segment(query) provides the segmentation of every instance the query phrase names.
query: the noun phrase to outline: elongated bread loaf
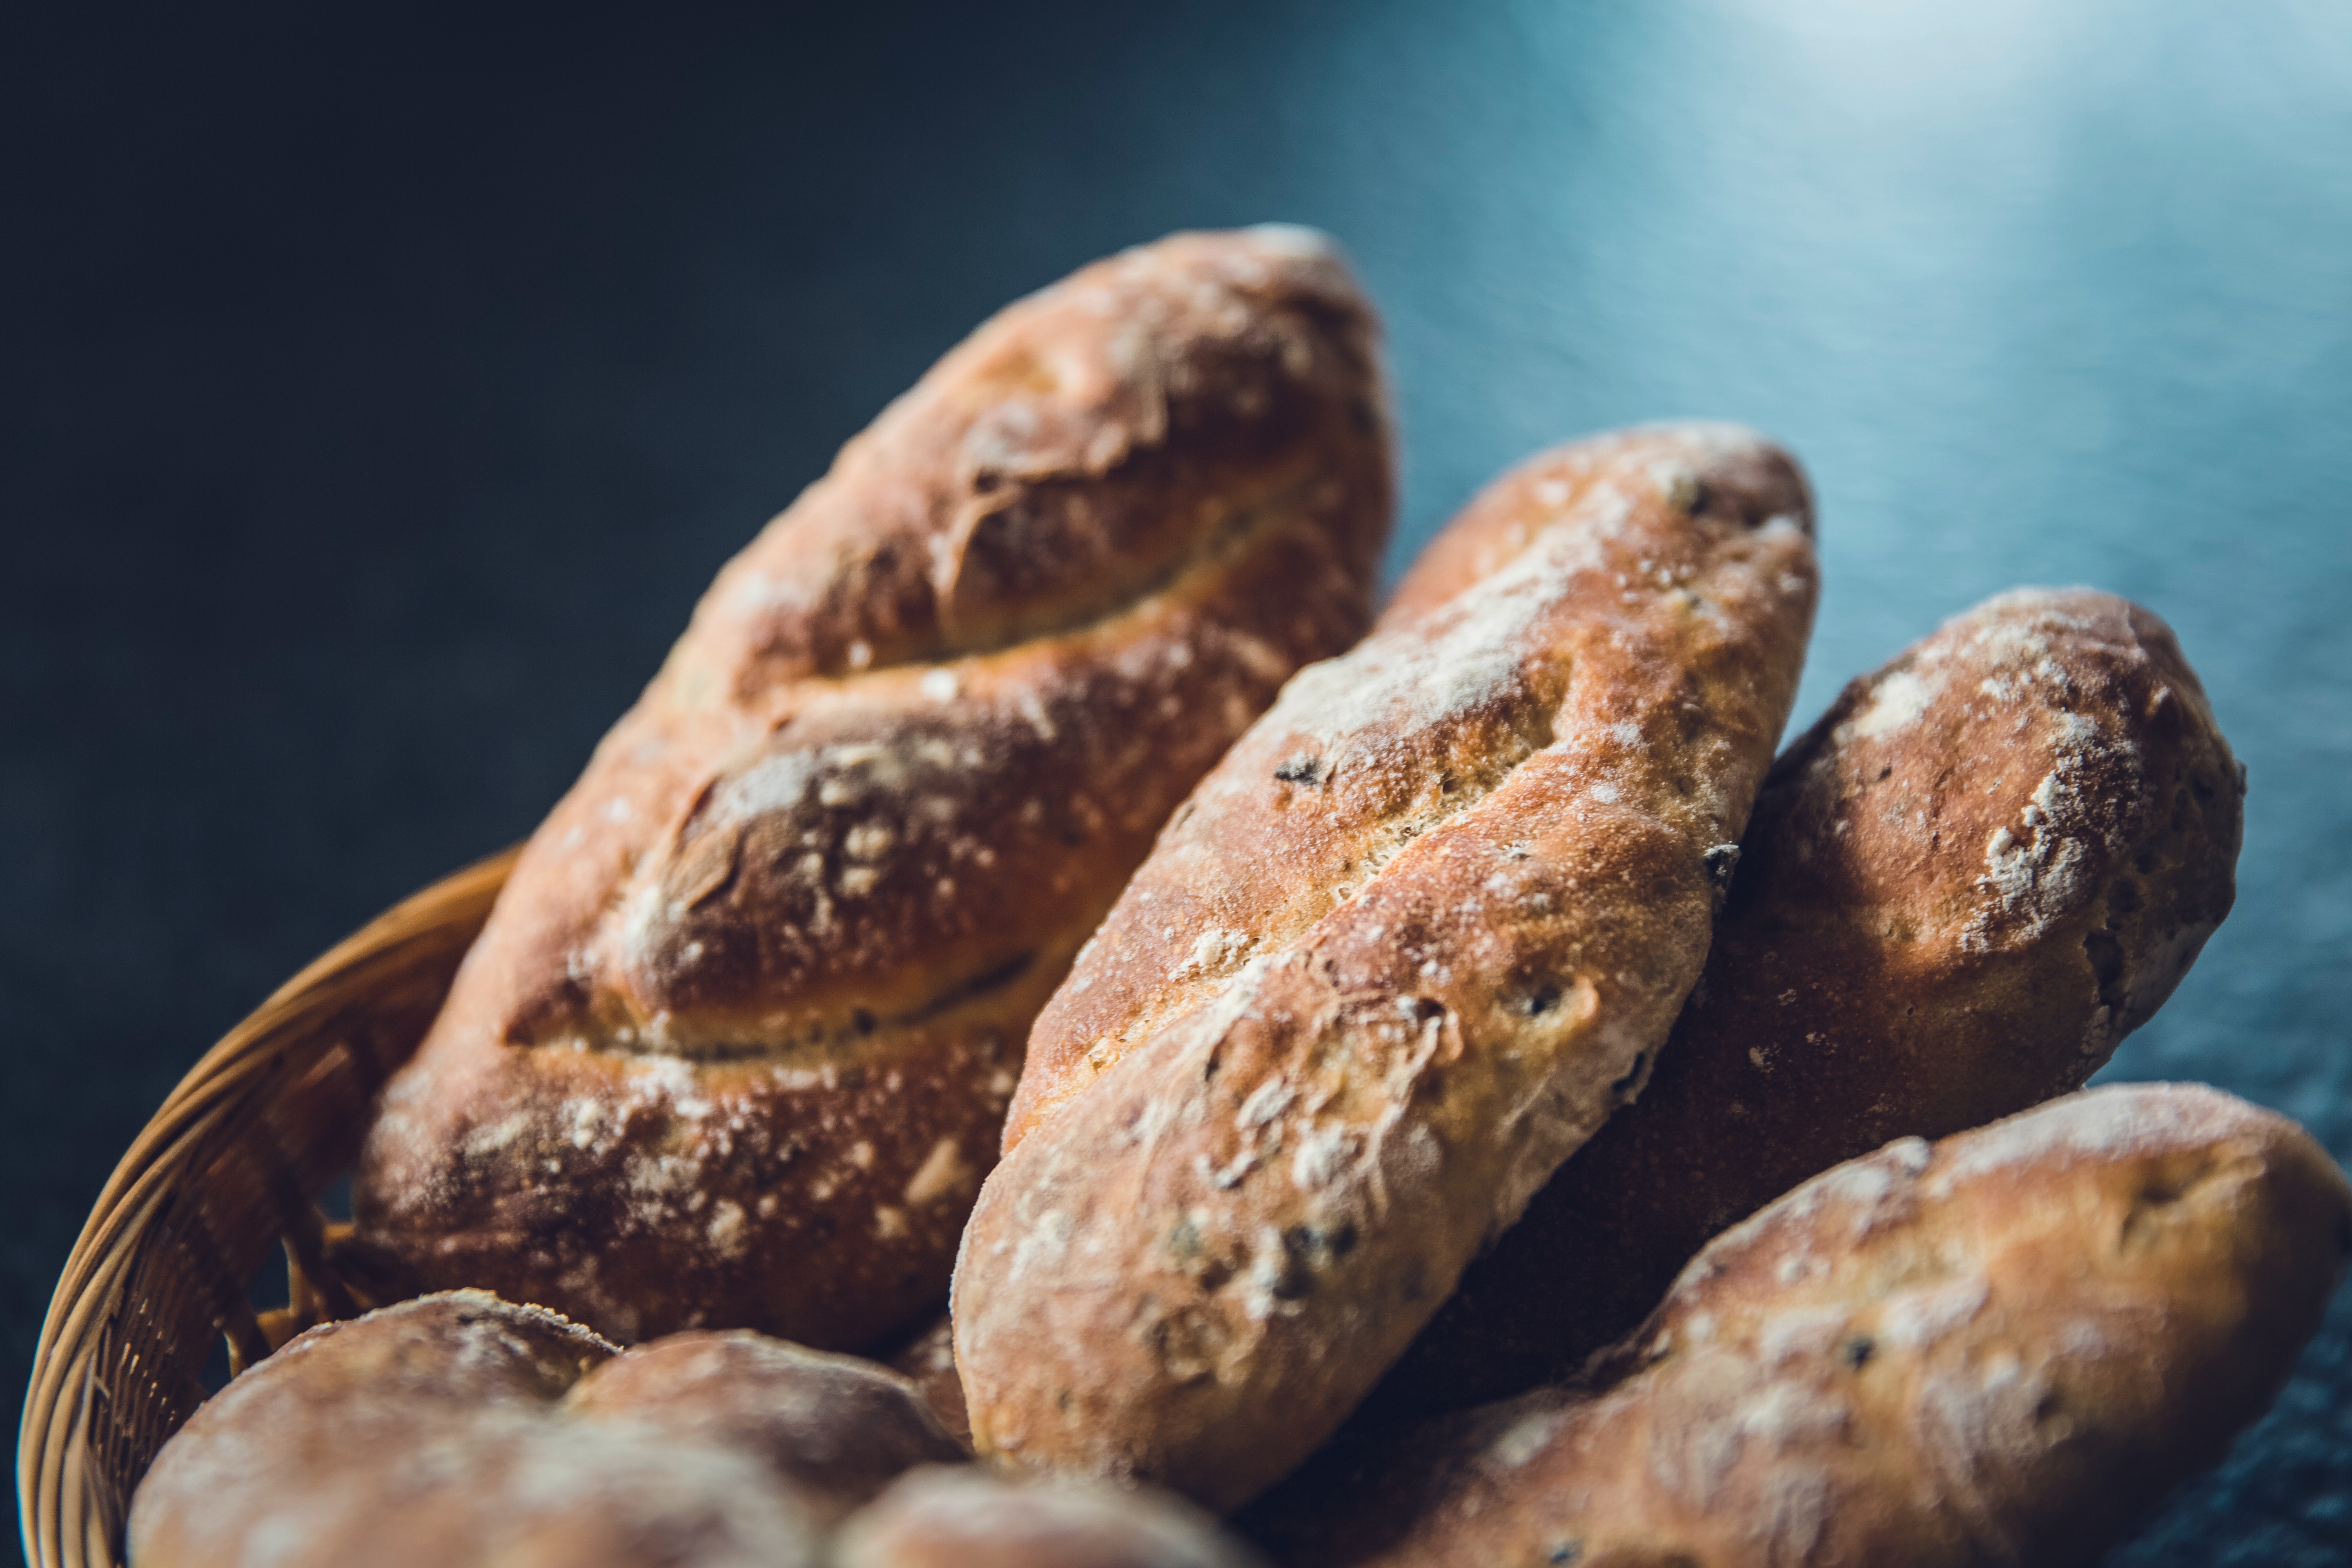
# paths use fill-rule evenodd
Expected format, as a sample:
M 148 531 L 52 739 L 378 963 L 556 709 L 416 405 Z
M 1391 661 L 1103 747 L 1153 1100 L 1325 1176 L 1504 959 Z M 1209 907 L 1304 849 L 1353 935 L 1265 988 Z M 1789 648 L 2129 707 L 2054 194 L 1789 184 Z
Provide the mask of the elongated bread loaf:
M 2021 589 L 1954 619 L 1845 693 L 1778 762 L 1761 791 L 1706 966 L 1643 1093 L 1577 1152 L 1486 1255 L 1364 1408 L 1365 1419 L 1463 1407 L 1563 1374 L 1637 1323 L 1705 1240 L 1806 1177 L 1903 1135 L 1944 1137 L 2076 1088 L 2166 999 L 2231 906 L 2242 819 L 2242 774 L 2168 627 L 2147 610 L 2097 592 Z
M 1935 1144 L 1907 1138 L 1808 1182 L 1706 1247 L 1650 1320 L 1577 1387 L 1555 1387 L 1329 1455 L 1333 1482 L 1321 1505 L 1279 1521 L 1288 1563 L 1422 1568 L 1684 1563 L 1701 1568 L 1901 1563 L 1919 1568 L 2086 1563 L 2127 1531 L 2176 1483 L 2216 1461 L 2284 1384 L 2352 1253 L 2352 1189 L 2325 1152 L 2294 1122 L 2202 1086 L 2127 1085 L 2089 1090 Z
M 625 1342 L 699 1325 L 756 1328 L 825 1347 L 881 1342 L 943 1299 L 956 1237 L 994 1146 L 1029 1024 L 1173 806 L 1298 666 L 1342 648 L 1360 632 L 1391 507 L 1391 458 L 1372 313 L 1319 237 L 1282 228 L 1178 237 L 1097 264 L 992 319 L 845 447 L 832 468 L 720 574 L 664 668 L 528 847 L 426 1041 L 387 1089 L 359 1168 L 356 1251 L 416 1287 L 480 1285 L 559 1308 Z
M 1696 426 L 1611 436 L 1537 459 L 1494 485 L 1455 527 L 1517 526 L 1519 551 L 1438 608 L 1299 677 L 1184 805 L 1038 1025 L 1002 1163 L 985 1184 L 961 1252 L 954 1299 L 955 1350 L 979 1450 L 1032 1468 L 1145 1478 L 1229 1508 L 1276 1479 L 1327 1436 L 1447 1295 L 1470 1256 L 1641 1081 L 1706 953 L 1725 847 L 1738 835 L 1793 693 L 1815 590 L 1805 485 L 1790 459 L 1747 431 Z

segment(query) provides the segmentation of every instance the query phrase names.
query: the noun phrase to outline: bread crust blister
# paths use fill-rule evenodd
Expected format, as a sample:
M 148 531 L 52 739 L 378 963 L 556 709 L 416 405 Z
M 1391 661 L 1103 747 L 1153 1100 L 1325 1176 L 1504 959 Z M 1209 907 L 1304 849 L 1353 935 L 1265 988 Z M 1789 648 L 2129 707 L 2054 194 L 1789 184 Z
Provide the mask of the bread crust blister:
M 2027 588 L 2004 593 L 1952 620 L 1847 689 L 1766 778 L 1706 965 L 1643 1093 L 1580 1149 L 1486 1256 L 1364 1408 L 1365 1419 L 1430 1413 L 1503 1397 L 1564 1373 L 1634 1325 L 1706 1239 L 1807 1177 L 1900 1136 L 1944 1137 L 2079 1087 L 2168 996 L 2231 905 L 2242 822 L 2243 777 L 2168 626 L 2147 610 L 2101 592 Z
M 1181 809 L 1039 1024 L 1000 1167 L 985 1185 L 961 1253 L 954 1301 L 956 1351 L 980 1450 L 1034 1468 L 1144 1477 L 1229 1508 L 1276 1479 L 1324 1438 L 1437 1306 L 1474 1252 L 1640 1082 L 1705 954 L 1719 883 L 1707 852 L 1738 837 L 1793 694 L 1815 592 L 1807 494 L 1792 460 L 1746 430 L 1686 426 L 1608 437 L 1537 459 L 1493 486 L 1455 526 L 1517 543 L 1488 553 L 1487 574 L 1435 607 L 1296 679 Z
M 385 1092 L 357 1179 L 358 1254 L 411 1288 L 476 1284 L 557 1307 L 625 1342 L 698 1325 L 744 1326 L 836 1348 L 884 1342 L 942 1299 L 957 1235 L 994 1147 L 1030 1023 L 1169 812 L 1298 666 L 1342 648 L 1361 631 L 1391 502 L 1388 419 L 1372 314 L 1328 242 L 1300 229 L 1176 236 L 1097 264 L 999 314 L 846 447 L 831 470 L 720 574 L 662 671 L 527 848 L 426 1041 Z

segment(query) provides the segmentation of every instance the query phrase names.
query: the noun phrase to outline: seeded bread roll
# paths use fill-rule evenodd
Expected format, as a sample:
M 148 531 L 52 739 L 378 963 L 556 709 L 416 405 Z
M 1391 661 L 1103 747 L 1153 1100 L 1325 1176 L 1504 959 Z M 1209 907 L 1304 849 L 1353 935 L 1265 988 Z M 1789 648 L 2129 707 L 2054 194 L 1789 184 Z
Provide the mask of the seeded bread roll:
M 1639 1083 L 1705 957 L 1717 890 L 1714 849 L 1737 839 L 1793 693 L 1815 589 L 1805 486 L 1791 459 L 1745 430 L 1693 426 L 1612 436 L 1538 458 L 1491 487 L 1457 528 L 1516 520 L 1525 549 L 1438 608 L 1297 678 L 1181 810 L 1034 1032 L 1004 1161 L 983 1187 L 957 1268 L 954 1345 L 979 1450 L 1026 1468 L 1149 1479 L 1227 1509 L 1275 1480 L 1326 1437 L 1448 1294 L 1471 1255 Z
M 2127 1085 L 2085 1091 L 1933 1145 L 1908 1138 L 1811 1180 L 1710 1244 L 1643 1328 L 1597 1365 L 1583 1387 L 1555 1387 L 1318 1458 L 1328 1484 L 1320 1509 L 1293 1510 L 1280 1533 L 1298 1568 L 1517 1568 L 1517 1564 L 1690 1564 L 1693 1568 L 1902 1563 L 1916 1568 L 2087 1563 L 2127 1532 L 2175 1484 L 2213 1463 L 2275 1395 L 2322 1315 L 2352 1247 L 2352 1190 L 2325 1152 L 2294 1123 L 2200 1085 Z
M 1361 630 L 1391 501 L 1387 422 L 1371 312 L 1328 242 L 1299 229 L 1181 236 L 1110 258 L 1006 310 L 940 363 L 719 576 L 662 671 L 526 849 L 426 1041 L 387 1088 L 358 1172 L 355 1255 L 416 1288 L 476 1284 L 559 1308 L 625 1342 L 695 1326 L 751 1327 L 829 1348 L 886 1342 L 942 1300 L 956 1237 L 994 1146 L 1030 1022 L 1177 802 L 1299 665 L 1345 647 Z
M 749 1455 L 716 1446 L 661 1439 L 631 1424 L 563 1418 L 562 1397 L 615 1352 L 594 1333 L 551 1313 L 463 1290 L 427 1298 L 304 1332 L 205 1404 L 162 1449 L 134 1497 L 129 1531 L 130 1558 L 145 1568 L 411 1568 L 425 1563 L 572 1564 L 583 1568 L 815 1568 L 822 1522 L 803 1494 Z
M 836 1542 L 835 1568 L 1264 1568 L 1255 1554 L 1177 1498 L 1112 1488 L 1013 1484 L 974 1465 L 914 1471 L 845 1527 Z
M 2242 822 L 2242 775 L 2168 626 L 2148 611 L 2103 593 L 2022 589 L 1989 600 L 1851 686 L 1767 777 L 1706 968 L 1640 1100 L 1613 1118 L 1528 1205 L 1364 1407 L 1366 1419 L 1462 1408 L 1564 1374 L 1638 1322 L 1705 1240 L 1808 1176 L 1903 1135 L 1945 1137 L 2077 1088 L 2167 998 L 2231 907 Z

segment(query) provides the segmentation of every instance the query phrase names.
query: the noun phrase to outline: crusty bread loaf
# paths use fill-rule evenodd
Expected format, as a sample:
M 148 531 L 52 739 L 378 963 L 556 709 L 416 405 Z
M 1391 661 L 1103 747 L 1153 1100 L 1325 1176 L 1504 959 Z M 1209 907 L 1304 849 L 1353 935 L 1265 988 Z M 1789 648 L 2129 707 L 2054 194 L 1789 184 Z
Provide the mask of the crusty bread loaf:
M 1592 1379 L 1354 1444 L 1318 1459 L 1319 1503 L 1275 1521 L 1290 1563 L 1423 1568 L 1681 1563 L 1702 1568 L 1899 1563 L 1914 1568 L 2087 1563 L 2182 1479 L 2214 1462 L 2283 1384 L 2352 1252 L 2352 1190 L 2325 1152 L 2291 1121 L 2202 1086 L 2131 1085 L 2089 1090 L 1936 1144 L 1907 1138 L 1808 1182 L 1706 1247 L 1650 1320 L 1592 1371 Z
M 836 1542 L 835 1568 L 1258 1568 L 1258 1559 L 1244 1544 L 1219 1531 L 1213 1522 L 1171 1496 L 1099 1486 L 1017 1485 L 969 1465 L 914 1470 L 844 1528 Z
M 987 1182 L 964 1241 L 954 1291 L 955 1348 L 979 1448 L 1026 1468 L 1156 1479 L 1215 1507 L 1232 1507 L 1279 1477 L 1328 1434 L 1452 1289 L 1464 1264 L 1643 1078 L 1706 953 L 1725 846 L 1738 836 L 1793 692 L 1815 588 L 1804 484 L 1792 461 L 1747 431 L 1693 426 L 1629 433 L 1537 458 L 1482 495 L 1457 527 L 1518 526 L 1524 548 L 1438 608 L 1297 678 L 1180 811 L 1034 1034 L 1005 1161 Z
M 559 1401 L 615 1350 L 587 1330 L 543 1310 L 464 1290 L 427 1298 L 306 1331 L 205 1404 L 161 1451 L 135 1495 L 129 1530 L 130 1558 L 142 1568 L 411 1568 L 426 1563 L 571 1564 L 582 1568 L 812 1568 L 820 1561 L 821 1522 L 798 1489 L 782 1481 L 750 1453 L 656 1436 L 625 1422 L 563 1419 Z
M 1940 1138 L 2077 1088 L 2167 997 L 2230 907 L 2242 822 L 2241 773 L 2168 627 L 2149 612 L 2102 593 L 2028 589 L 2003 595 L 1953 620 L 1845 692 L 1777 763 L 1759 798 L 1707 963 L 1643 1093 L 1579 1151 L 1489 1252 L 1364 1407 L 1366 1420 L 1457 1407 L 1505 1396 L 1566 1372 L 1638 1322 L 1706 1239 L 1806 1177 L 1904 1134 Z
M 1176 803 L 1300 664 L 1341 649 L 1361 631 L 1391 501 L 1387 420 L 1371 313 L 1328 243 L 1300 229 L 1181 236 L 1099 263 L 1003 312 L 934 367 L 719 576 L 665 668 L 526 849 L 427 1040 L 386 1090 L 359 1169 L 355 1253 L 417 1288 L 476 1284 L 559 1308 L 625 1342 L 692 1326 L 753 1327 L 826 1347 L 879 1343 L 943 1299 L 955 1237 L 994 1145 L 1031 1020 Z

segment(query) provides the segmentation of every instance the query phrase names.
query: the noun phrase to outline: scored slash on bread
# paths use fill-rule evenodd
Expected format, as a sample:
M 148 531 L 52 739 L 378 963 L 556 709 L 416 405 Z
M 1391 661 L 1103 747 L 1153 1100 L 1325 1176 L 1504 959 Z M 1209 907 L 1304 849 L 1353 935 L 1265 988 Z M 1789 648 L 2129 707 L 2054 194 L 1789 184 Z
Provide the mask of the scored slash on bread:
M 1034 1032 L 1003 1162 L 982 1187 L 955 1276 L 955 1350 L 979 1449 L 1023 1468 L 1160 1479 L 1214 1507 L 1233 1507 L 1280 1477 L 1327 1436 L 1440 1303 L 1474 1252 L 1641 1081 L 1704 957 L 1719 885 L 1708 851 L 1738 838 L 1793 694 L 1815 591 L 1808 497 L 1792 460 L 1748 431 L 1703 425 L 1624 433 L 1540 458 L 1496 484 L 1465 516 L 1474 529 L 1500 514 L 1524 526 L 1524 547 L 1439 607 L 1298 677 L 1178 813 Z
M 1710 1243 L 1646 1322 L 1576 1384 L 1333 1446 L 1255 1522 L 1296 1568 L 1508 1568 L 1512 1565 L 1900 1563 L 1925 1568 L 2090 1563 L 2182 1479 L 2212 1463 L 2277 1393 L 2352 1254 L 2352 1189 L 2326 1153 L 2293 1121 L 2200 1085 L 2125 1085 L 2088 1090 L 1934 1144 L 1908 1138 L 1811 1180 Z
M 1176 237 L 1100 262 L 1000 313 L 895 403 L 718 577 L 661 672 L 526 848 L 426 1040 L 387 1088 L 360 1160 L 352 1255 L 412 1289 L 478 1284 L 561 1309 L 625 1342 L 698 1325 L 748 1326 L 835 1348 L 882 1342 L 940 1302 L 967 1206 L 990 1163 L 1030 1022 L 1172 807 L 1298 666 L 1344 648 L 1363 628 L 1392 498 L 1388 421 L 1373 315 L 1333 247 L 1308 231 L 1280 227 Z
M 2089 590 L 2021 589 L 2001 595 L 1952 620 L 1847 690 L 1777 762 L 1759 795 L 1706 966 L 1643 1092 L 1570 1160 L 1485 1258 L 1360 1414 L 1376 1420 L 1478 1404 L 1567 1372 L 1633 1326 L 1706 1239 L 1810 1175 L 1904 1134 L 1940 1138 L 2079 1087 L 2165 999 L 2230 909 L 2243 816 L 2242 775 L 2169 627 L 2140 606 Z

